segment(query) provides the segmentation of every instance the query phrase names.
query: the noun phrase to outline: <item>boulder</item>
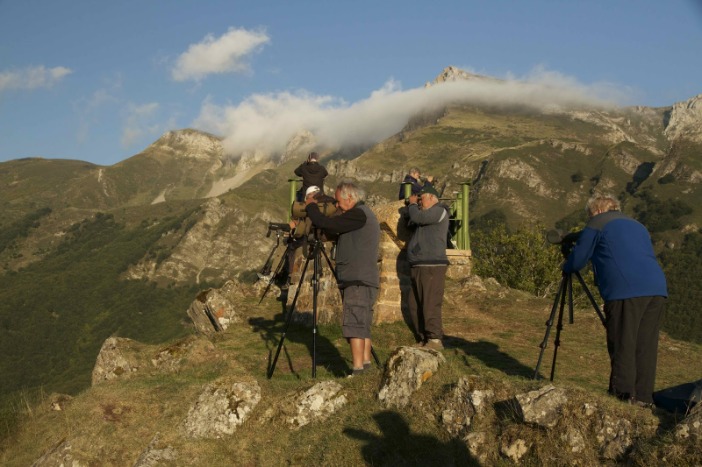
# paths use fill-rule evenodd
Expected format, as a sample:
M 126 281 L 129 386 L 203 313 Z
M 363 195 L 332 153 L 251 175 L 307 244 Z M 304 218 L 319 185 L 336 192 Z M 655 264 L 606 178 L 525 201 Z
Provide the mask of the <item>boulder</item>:
M 261 389 L 256 381 L 238 381 L 227 378 L 223 378 L 207 385 L 201 393 L 196 402 L 190 409 L 183 425 L 184 431 L 189 438 L 197 439 L 201 438 L 216 439 L 232 435 L 238 427 L 244 423 L 261 399 Z
M 293 403 L 292 414 L 286 417 L 286 423 L 294 429 L 298 429 L 316 420 L 324 420 L 347 404 L 348 400 L 346 396 L 342 391 L 342 386 L 338 383 L 334 381 L 325 381 L 316 384 L 310 388 L 297 394 L 293 399 Z
M 522 420 L 526 423 L 533 424 L 547 428 L 551 428 L 555 426 L 560 419 L 562 410 L 567 401 L 566 393 L 564 389 L 558 388 L 552 385 L 548 385 L 537 390 L 522 394 L 516 395 L 516 399 Z
M 435 350 L 403 346 L 398 348 L 389 358 L 387 362 L 378 398 L 383 406 L 401 408 L 408 404 L 413 393 L 421 387 L 423 383 L 434 375 L 441 364 L 446 362 L 441 352 Z

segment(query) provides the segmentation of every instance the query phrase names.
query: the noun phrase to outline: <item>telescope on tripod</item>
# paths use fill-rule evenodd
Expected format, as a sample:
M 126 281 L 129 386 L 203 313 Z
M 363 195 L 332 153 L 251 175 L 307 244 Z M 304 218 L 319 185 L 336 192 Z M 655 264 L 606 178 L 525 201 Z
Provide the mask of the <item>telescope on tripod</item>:
M 603 326 L 605 326 L 605 318 L 596 301 L 579 272 L 570 274 L 563 272 L 561 281 L 555 296 L 549 317 L 546 323 L 547 328 L 543 339 L 539 346 L 541 348 L 534 374 L 534 379 L 539 379 L 539 370 L 554 322 L 558 311 L 554 349 L 550 377 L 553 382 L 555 375 L 556 361 L 560 340 L 561 332 L 563 328 L 563 318 L 566 302 L 568 303 L 569 315 L 569 324 L 574 324 L 574 314 L 572 281 L 573 275 L 577 278 L 582 288 L 598 316 Z M 564 235 L 561 231 L 552 230 L 547 233 L 546 237 L 550 244 L 561 244 L 561 252 L 564 258 L 568 257 L 581 232 L 574 232 Z
M 274 357 L 268 369 L 267 376 L 269 380 L 274 373 L 280 353 L 283 347 L 287 333 L 295 312 L 297 303 L 308 268 L 310 262 L 312 262 L 312 280 L 311 278 L 313 296 L 312 301 L 312 378 L 316 377 L 317 351 L 317 337 L 318 331 L 317 327 L 319 282 L 322 266 L 321 258 L 324 257 L 336 282 L 338 279 L 330 258 L 326 251 L 324 244 L 320 237 L 318 229 L 313 229 L 313 233 L 307 239 L 308 252 L 293 299 L 288 312 L 282 334 Z M 287 250 L 283 255 L 276 269 L 277 273 L 286 261 Z M 371 346 L 371 353 L 377 366 L 380 366 L 380 361 L 375 351 Z M 261 299 L 262 300 L 270 286 L 270 282 Z

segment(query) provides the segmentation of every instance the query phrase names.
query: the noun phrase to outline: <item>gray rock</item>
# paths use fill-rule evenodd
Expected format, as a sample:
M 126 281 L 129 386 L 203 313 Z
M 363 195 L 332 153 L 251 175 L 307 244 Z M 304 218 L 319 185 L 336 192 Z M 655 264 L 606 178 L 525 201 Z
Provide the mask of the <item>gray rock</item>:
M 191 438 L 219 438 L 232 435 L 237 428 L 242 425 L 259 402 L 261 398 L 261 389 L 256 381 L 246 382 L 239 382 L 226 378 L 208 384 L 200 395 L 197 401 L 191 408 L 183 424 L 187 436 Z
M 452 435 L 464 439 L 469 430 L 474 416 L 484 411 L 487 406 L 487 402 L 494 397 L 494 392 L 489 390 L 479 390 L 471 391 L 471 383 L 467 377 L 461 377 L 444 402 L 441 414 L 441 422 L 446 430 Z
M 675 437 L 679 440 L 689 440 L 694 443 L 698 443 L 702 442 L 702 403 L 697 403 L 690 411 L 690 412 L 678 425 L 675 430 Z
M 138 342 L 130 339 L 117 337 L 109 337 L 103 344 L 97 357 L 96 361 L 92 374 L 92 385 L 96 385 L 111 380 L 128 378 L 138 371 L 143 365 L 144 348 L 147 347 Z
M 233 304 L 217 289 L 209 289 L 200 293 L 191 304 L 187 311 L 188 316 L 190 317 L 198 331 L 208 336 L 225 330 L 233 323 L 237 323 L 242 321 L 241 315 L 237 312 Z
M 87 467 L 90 463 L 82 459 L 72 452 L 72 446 L 70 442 L 64 439 L 53 446 L 31 465 L 34 467 Z
M 614 420 L 611 416 L 604 414 L 596 425 L 596 437 L 599 447 L 600 456 L 606 459 L 615 460 L 622 457 L 633 445 L 632 436 L 632 424 L 629 420 L 623 419 Z
M 348 400 L 345 394 L 341 392 L 343 388 L 340 384 L 334 381 L 325 381 L 316 384 L 309 389 L 298 394 L 294 399 L 294 414 L 286 418 L 286 423 L 296 430 L 316 420 L 324 420 L 347 404 Z
M 525 423 L 533 424 L 547 428 L 551 428 L 555 426 L 560 418 L 561 412 L 563 407 L 567 401 L 565 390 L 556 387 L 551 384 L 540 389 L 523 394 L 515 395 L 517 400 L 522 418 Z
M 160 465 L 163 465 L 164 461 L 175 461 L 177 458 L 177 451 L 171 446 L 160 447 L 159 433 L 157 433 L 146 448 L 140 455 L 133 467 L 156 467 Z
M 410 347 L 400 347 L 390 356 L 387 362 L 378 398 L 383 406 L 401 408 L 408 404 L 413 393 L 420 388 L 424 382 L 433 376 L 445 359 L 441 353 L 435 350 Z

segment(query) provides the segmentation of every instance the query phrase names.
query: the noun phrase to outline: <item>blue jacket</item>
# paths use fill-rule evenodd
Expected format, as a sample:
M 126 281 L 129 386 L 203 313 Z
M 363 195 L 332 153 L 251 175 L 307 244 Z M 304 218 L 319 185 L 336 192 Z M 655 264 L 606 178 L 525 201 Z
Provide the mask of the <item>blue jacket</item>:
M 618 211 L 609 211 L 592 217 L 581 233 L 573 249 L 563 266 L 563 272 L 572 273 L 580 270 L 591 260 L 600 294 L 606 302 L 646 296 L 668 296 L 665 276 L 655 257 L 649 233 L 643 225 Z

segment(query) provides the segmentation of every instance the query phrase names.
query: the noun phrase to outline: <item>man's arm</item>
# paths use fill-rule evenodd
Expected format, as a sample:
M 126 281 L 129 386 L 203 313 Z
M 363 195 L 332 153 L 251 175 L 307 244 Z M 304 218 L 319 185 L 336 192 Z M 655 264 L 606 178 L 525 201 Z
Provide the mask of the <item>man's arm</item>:
M 305 163 L 304 163 L 300 165 L 294 170 L 294 174 L 298 176 L 303 176 L 302 170 L 304 166 Z
M 366 219 L 365 213 L 360 209 L 354 208 L 341 214 L 330 217 L 323 215 L 320 211 L 316 203 L 307 204 L 307 213 L 314 226 L 322 229 L 326 232 L 333 235 L 337 235 L 359 229 L 365 225 Z
M 409 220 L 416 225 L 427 225 L 439 223 L 447 214 L 445 209 L 438 204 L 427 210 L 422 210 L 415 204 L 409 204 L 408 210 Z
M 585 267 L 588 261 L 592 257 L 597 241 L 599 231 L 586 227 L 582 232 L 562 268 L 563 271 L 567 273 L 573 273 L 578 271 Z

